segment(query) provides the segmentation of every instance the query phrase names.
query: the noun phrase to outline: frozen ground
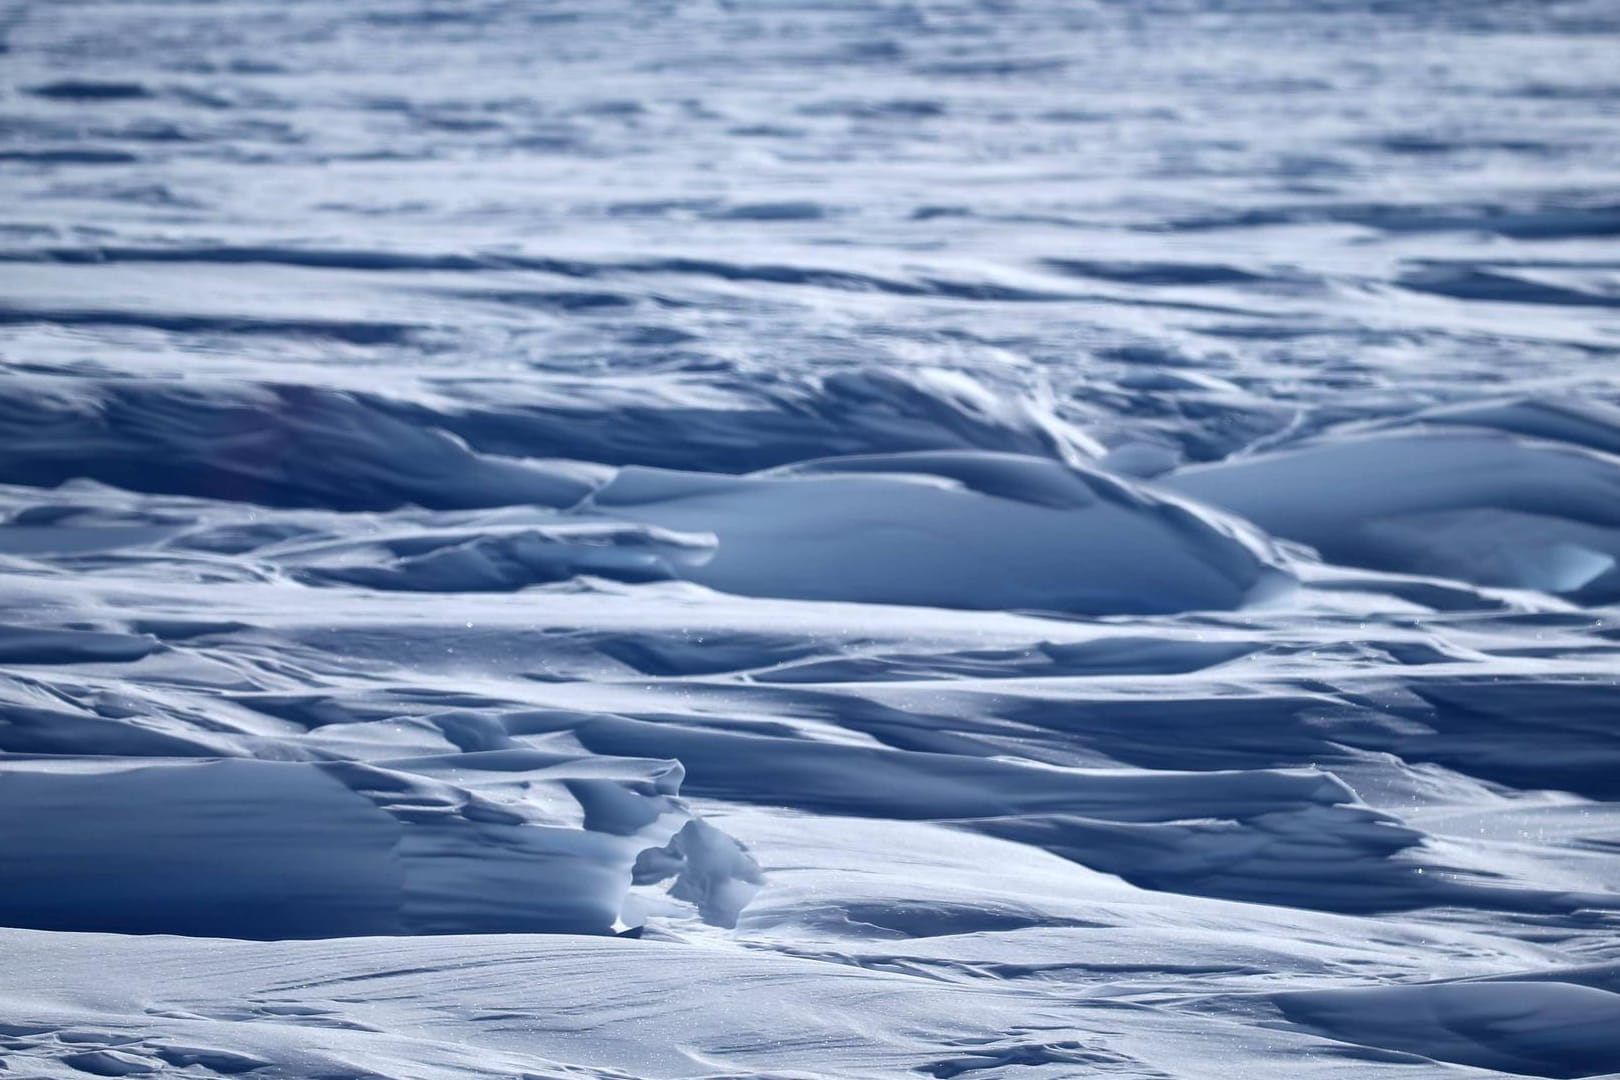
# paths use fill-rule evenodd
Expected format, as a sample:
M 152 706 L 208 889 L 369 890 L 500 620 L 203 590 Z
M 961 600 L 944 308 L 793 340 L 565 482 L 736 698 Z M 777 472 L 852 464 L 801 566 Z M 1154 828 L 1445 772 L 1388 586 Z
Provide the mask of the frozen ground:
M 11 3 L 0 29 L 0 1077 L 236 1075 L 333 1080 L 1118 1076 L 1261 1080 L 1620 1075 L 1620 7 L 1606 0 L 1315 0 L 518 2 L 101 2 Z

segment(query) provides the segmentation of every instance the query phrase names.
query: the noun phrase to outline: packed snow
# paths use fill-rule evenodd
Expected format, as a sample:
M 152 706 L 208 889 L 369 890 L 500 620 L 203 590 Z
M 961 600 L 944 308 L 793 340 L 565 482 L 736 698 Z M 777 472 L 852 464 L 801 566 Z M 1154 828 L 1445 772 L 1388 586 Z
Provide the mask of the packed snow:
M 8 1080 L 149 1076 L 335 1080 L 1129 1077 L 1268 1080 L 1620 1076 L 1620 77 L 1620 10 L 1607 0 L 1375 3 L 1358 0 L 857 0 L 83 2 L 16 4 L 0 21 L 0 1066 Z

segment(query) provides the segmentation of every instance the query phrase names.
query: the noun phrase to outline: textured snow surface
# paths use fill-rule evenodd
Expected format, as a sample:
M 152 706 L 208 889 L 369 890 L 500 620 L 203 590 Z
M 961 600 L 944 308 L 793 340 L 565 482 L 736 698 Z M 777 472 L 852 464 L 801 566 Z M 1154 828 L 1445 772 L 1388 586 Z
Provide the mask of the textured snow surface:
M 856 1078 L 1299 1080 L 1620 1076 L 1620 14 L 1610 0 L 1096 0 L 85 1 L 14 3 L 0 18 L 0 1077 L 168 1076 L 324 1080 Z

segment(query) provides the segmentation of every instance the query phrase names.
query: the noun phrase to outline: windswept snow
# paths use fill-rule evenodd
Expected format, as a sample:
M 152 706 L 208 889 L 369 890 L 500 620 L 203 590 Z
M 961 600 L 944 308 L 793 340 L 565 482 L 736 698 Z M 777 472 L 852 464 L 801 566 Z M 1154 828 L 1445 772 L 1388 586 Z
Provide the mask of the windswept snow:
M 741 595 L 967 608 L 1042 609 L 1080 614 L 1148 614 L 1241 607 L 1262 593 L 1283 588 L 1291 579 L 1241 525 L 1133 487 L 1127 481 L 1050 460 L 962 451 L 826 459 L 747 478 L 624 468 L 585 503 L 602 514 L 679 530 L 712 529 L 719 541 L 713 558 L 686 573 L 692 581 Z
M 257 1077 L 293 1080 L 1399 1079 L 1620 1076 L 1620 141 L 1620 17 L 1606 0 L 1407 4 L 1322 0 L 520 3 L 87 2 L 13 5 L 0 36 L 0 1077 Z
M 700 914 L 736 919 L 723 898 L 758 879 L 757 865 L 688 816 L 674 798 L 682 771 L 677 763 L 510 750 L 394 762 L 35 757 L 4 762 L 0 801 L 11 820 L 37 815 L 36 828 L 12 831 L 0 845 L 7 891 L 0 903 L 0 922 L 25 927 L 272 939 L 459 932 L 608 932 L 621 915 L 632 866 L 639 883 L 655 883 L 678 875 L 677 896 L 704 882 Z
M 1309 544 L 1330 560 L 1348 565 L 1449 577 L 1482 584 L 1528 589 L 1598 601 L 1620 600 L 1620 457 L 1582 447 L 1519 438 L 1496 431 L 1458 431 L 1449 424 L 1442 428 L 1327 439 L 1259 456 L 1184 470 L 1162 481 L 1168 488 L 1237 513 L 1276 535 Z

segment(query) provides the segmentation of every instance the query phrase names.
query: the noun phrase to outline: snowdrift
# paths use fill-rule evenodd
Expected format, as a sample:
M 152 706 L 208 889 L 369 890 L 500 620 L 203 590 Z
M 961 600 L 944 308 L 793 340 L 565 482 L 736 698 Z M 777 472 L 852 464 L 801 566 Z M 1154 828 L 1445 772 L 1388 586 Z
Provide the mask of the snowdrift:
M 626 467 L 582 504 L 581 510 L 681 531 L 711 531 L 718 538 L 715 556 L 682 576 L 723 591 L 753 596 L 981 609 L 1022 608 L 1087 614 L 1150 613 L 1236 608 L 1289 579 L 1263 542 L 1243 526 L 1088 468 L 1025 456 L 982 452 L 940 452 L 834 458 L 743 478 Z
M 352 394 L 326 388 L 206 381 L 13 377 L 0 384 L 0 440 L 9 452 L 0 458 L 0 482 L 50 487 L 84 477 L 135 491 L 183 495 L 284 507 L 322 507 L 337 510 L 384 510 L 408 504 L 443 509 L 523 504 L 569 505 L 591 490 L 585 467 L 512 460 L 478 454 L 453 435 L 392 417 Z
M 631 582 L 669 580 L 713 557 L 715 542 L 712 535 L 680 533 L 645 526 L 571 523 L 548 526 L 487 528 L 474 532 L 409 533 L 360 544 L 325 545 L 314 552 L 296 552 L 289 561 L 298 567 L 297 576 L 308 582 L 343 583 L 378 589 L 433 592 L 508 591 L 587 574 Z
M 690 817 L 675 797 L 682 773 L 676 763 L 510 751 L 393 763 L 88 758 L 12 758 L 0 763 L 0 816 L 29 824 L 0 836 L 0 926 L 268 939 L 365 935 L 500 932 L 609 933 L 632 886 L 675 878 L 676 899 L 693 900 L 707 918 L 730 923 L 760 881 L 757 866 L 728 838 Z
M 1568 982 L 1499 980 L 1296 992 L 1277 995 L 1275 1001 L 1288 1019 L 1343 1040 L 1419 1055 L 1431 1059 L 1521 1075 L 1566 1078 L 1620 1072 L 1620 1043 L 1614 1036 L 1620 1021 L 1620 994 Z
M 1478 584 L 1540 590 L 1590 603 L 1620 599 L 1620 457 L 1584 447 L 1520 438 L 1501 431 L 1447 428 L 1398 430 L 1338 439 L 1182 471 L 1160 480 L 1167 489 L 1238 514 L 1274 535 L 1309 544 L 1331 561 L 1352 566 L 1460 579 Z M 1532 416 L 1516 416 L 1527 427 Z
M 961 754 L 929 753 L 692 728 L 613 717 L 596 717 L 573 729 L 574 738 L 592 752 L 614 755 L 636 746 L 683 761 L 691 795 L 734 803 L 790 806 L 808 812 L 892 820 L 948 822 L 963 829 L 1031 845 L 1149 888 L 1338 911 L 1374 911 L 1466 898 L 1467 892 L 1415 874 L 1401 856 L 1421 842 L 1421 835 L 1363 804 L 1341 781 L 1324 772 L 1271 770 L 1189 772 L 1057 769 Z

